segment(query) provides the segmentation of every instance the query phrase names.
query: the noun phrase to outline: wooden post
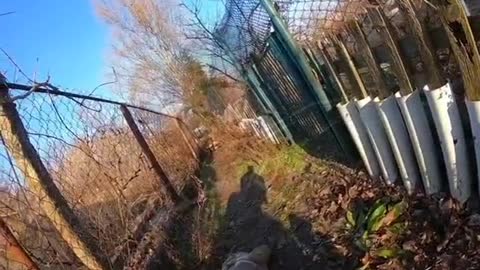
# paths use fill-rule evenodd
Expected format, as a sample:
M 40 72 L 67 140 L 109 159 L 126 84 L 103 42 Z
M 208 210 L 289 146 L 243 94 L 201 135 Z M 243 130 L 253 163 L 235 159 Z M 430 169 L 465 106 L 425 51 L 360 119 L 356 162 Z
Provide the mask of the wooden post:
M 449 5 L 445 6 L 443 4 L 439 4 L 442 24 L 446 32 L 454 55 L 460 68 L 466 92 L 466 95 L 470 101 L 480 101 L 480 91 L 478 91 L 478 87 L 480 84 L 480 57 L 479 48 L 476 43 L 474 35 L 468 19 L 466 11 L 463 5 L 457 0 L 452 0 Z M 467 44 L 464 44 L 452 30 L 448 24 L 454 22 L 458 22 L 462 27 Z
M 344 43 L 339 37 L 332 35 L 331 39 L 335 45 L 336 44 L 339 47 L 341 54 L 344 59 L 348 64 L 350 69 L 357 84 L 360 90 L 363 99 L 364 98 L 368 97 L 368 92 L 367 94 L 366 88 L 354 63 L 353 60 Z
M 157 160 L 155 155 L 152 151 L 142 134 L 135 121 L 131 113 L 128 108 L 124 105 L 120 107 L 126 121 L 143 152 L 149 161 L 154 171 L 163 183 L 166 189 L 168 195 L 173 202 L 176 203 L 180 202 L 180 198 L 165 172 Z
M 420 54 L 425 65 L 425 68 L 427 72 L 429 77 L 428 81 L 430 89 L 436 89 L 440 87 L 445 83 L 445 79 L 442 79 L 440 72 L 440 66 L 435 55 L 431 52 L 435 52 L 434 48 L 427 29 L 426 23 L 420 21 L 420 15 L 412 0 L 397 0 L 400 8 L 403 12 L 407 20 L 407 25 L 410 30 L 415 36 L 417 40 L 419 46 Z
M 390 93 L 387 88 L 386 82 L 385 82 L 382 71 L 379 66 L 379 64 L 374 55 L 367 38 L 362 28 L 356 19 L 352 23 L 352 30 L 355 34 L 357 38 L 356 39 L 362 49 L 364 58 L 366 62 L 378 89 L 378 94 L 381 100 L 387 97 L 391 94 Z
M 383 37 L 390 52 L 392 59 L 393 68 L 399 80 L 400 92 L 405 95 L 413 92 L 414 88 L 408 72 L 404 58 L 401 53 L 399 47 L 398 40 L 389 20 L 386 17 L 381 7 L 377 7 L 370 9 L 368 14 L 374 26 L 379 28 L 382 37 Z
M 107 257 L 97 245 L 93 238 L 87 232 L 83 227 L 80 221 L 69 206 L 66 200 L 55 184 L 51 176 L 41 160 L 40 156 L 29 140 L 28 134 L 16 109 L 16 105 L 12 101 L 9 95 L 4 78 L 0 73 L 0 134 L 7 149 L 15 161 L 16 164 L 25 177 L 25 180 L 32 192 L 39 200 L 40 206 L 46 215 L 71 249 L 84 265 L 90 269 L 110 269 Z
M 39 270 L 36 264 L 17 240 L 4 221 L 0 218 L 0 249 L 3 249 L 6 255 L 6 259 L 7 263 L 15 265 L 11 268 L 13 269 L 38 270 Z M 20 267 L 16 267 L 17 264 Z
M 338 76 L 337 72 L 334 67 L 331 59 L 326 50 L 327 49 L 323 47 L 319 41 L 317 45 L 318 45 L 319 49 L 322 53 L 324 61 L 327 67 L 334 79 L 342 95 L 343 100 L 341 101 L 346 102 L 345 103 L 349 101 L 349 99 L 347 95 L 344 87 L 343 84 Z
M 452 0 L 451 5 L 450 12 L 446 13 L 453 16 L 448 18 L 449 21 L 457 21 L 461 24 L 464 31 L 467 42 L 473 55 L 473 62 L 480 65 L 480 49 L 478 48 L 476 40 L 468 18 L 468 12 L 467 7 L 464 1 L 460 0 Z

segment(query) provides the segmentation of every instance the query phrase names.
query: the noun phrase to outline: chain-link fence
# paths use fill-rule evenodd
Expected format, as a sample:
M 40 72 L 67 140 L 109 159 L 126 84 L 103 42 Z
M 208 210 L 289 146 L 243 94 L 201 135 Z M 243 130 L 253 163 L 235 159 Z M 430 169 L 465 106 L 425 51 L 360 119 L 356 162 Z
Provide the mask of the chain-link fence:
M 99 246 L 100 250 L 113 261 L 128 257 L 134 251 L 137 244 L 132 242 L 141 240 L 142 230 L 160 208 L 169 209 L 171 204 L 165 191 L 165 180 L 173 185 L 175 193 L 179 194 L 198 168 L 199 149 L 193 135 L 181 119 L 145 109 L 100 99 L 47 89 L 40 90 L 14 102 L 21 122 L 14 123 L 4 115 L 0 116 L 3 128 L 7 120 L 14 125 L 11 130 L 3 129 L 1 133 L 0 154 L 0 217 L 11 229 L 20 243 L 39 266 L 50 269 L 78 269 L 82 264 L 65 240 L 65 235 L 52 218 L 53 214 L 45 211 L 42 202 L 50 195 L 48 184 L 42 183 L 44 175 L 38 175 L 36 168 L 32 169 L 30 157 L 25 156 L 26 146 L 22 143 L 16 144 L 16 125 L 23 125 L 27 132 L 26 136 L 54 183 L 81 224 Z M 136 127 L 165 175 L 159 175 L 150 157 L 122 113 L 121 106 L 130 112 Z M 0 267 L 8 269 L 8 264 L 15 260 L 15 254 L 0 254 Z M 9 90 L 9 96 L 19 96 L 26 91 Z M 10 88 L 30 89 L 20 85 L 10 85 Z M 43 194 L 36 185 L 43 185 L 47 192 Z
M 281 13 L 288 25 L 289 30 L 297 41 L 304 43 L 315 41 L 321 37 L 325 31 L 337 30 L 342 28 L 347 20 L 363 15 L 366 9 L 370 4 L 368 0 L 280 0 L 276 2 Z
M 220 38 L 228 50 L 233 54 L 234 60 L 244 65 L 250 61 L 253 56 L 261 54 L 264 49 L 271 30 L 271 25 L 269 16 L 261 5 L 259 1 L 255 0 L 248 0 L 244 1 L 234 0 L 228 0 L 225 4 L 225 8 L 226 12 L 218 26 L 215 30 L 216 37 Z
M 449 41 L 442 25 L 442 17 L 439 11 L 443 1 L 391 0 L 279 0 L 275 1 L 251 0 L 228 0 L 225 6 L 226 13 L 216 30 L 234 53 L 236 60 L 243 65 L 250 64 L 252 59 L 262 59 L 269 44 L 270 33 L 277 30 L 272 26 L 269 14 L 265 11 L 264 2 L 271 2 L 280 15 L 293 39 L 302 46 L 317 50 L 319 46 L 328 53 L 344 87 L 354 96 L 360 91 L 359 87 L 365 87 L 368 92 L 374 95 L 379 94 L 379 87 L 387 89 L 388 93 L 406 89 L 414 89 L 434 80 L 439 81 L 446 76 L 455 79 L 460 76 L 458 67 L 451 51 Z M 480 42 L 480 16 L 476 2 L 459 0 L 466 8 L 476 41 Z M 357 81 L 349 71 L 348 60 L 343 58 L 336 42 L 332 42 L 331 35 L 336 36 L 346 47 L 362 81 Z M 371 48 L 374 59 L 381 70 L 373 70 L 372 59 L 367 59 L 366 47 Z M 452 31 L 462 39 L 461 27 L 451 24 Z M 364 37 L 365 43 L 360 42 L 358 35 L 360 31 Z M 382 11 L 382 19 L 377 18 L 375 10 Z M 392 48 L 388 35 L 397 48 Z M 432 56 L 426 55 L 427 51 L 432 51 Z M 433 67 L 431 62 L 438 62 Z M 359 82 L 365 85 L 358 86 Z

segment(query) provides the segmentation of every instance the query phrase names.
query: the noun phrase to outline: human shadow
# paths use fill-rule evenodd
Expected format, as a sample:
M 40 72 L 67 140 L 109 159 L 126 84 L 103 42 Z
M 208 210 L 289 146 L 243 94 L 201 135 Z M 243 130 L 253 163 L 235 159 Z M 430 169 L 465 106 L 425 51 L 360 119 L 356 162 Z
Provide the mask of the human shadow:
M 279 239 L 283 237 L 284 231 L 281 224 L 273 218 L 263 212 L 262 207 L 267 201 L 267 190 L 264 179 L 253 170 L 253 167 L 249 167 L 247 173 L 241 177 L 240 184 L 240 191 L 232 194 L 229 199 L 224 218 L 224 224 L 219 233 L 220 239 L 220 248 L 224 251 L 230 251 L 234 252 L 241 251 L 248 251 L 262 244 L 272 244 L 273 239 Z
M 263 207 L 268 206 L 267 189 L 264 178 L 256 173 L 253 167 L 249 167 L 247 172 L 240 178 L 240 191 L 232 194 L 228 202 L 224 219 L 224 223 L 217 234 L 215 258 L 217 267 L 231 254 L 238 252 L 248 252 L 261 245 L 267 245 L 273 250 L 268 269 L 343 269 L 343 259 L 340 254 L 330 242 L 328 237 L 313 232 L 313 226 L 307 221 L 296 215 L 289 215 L 288 220 L 290 228 L 286 228 L 279 220 L 264 211 Z
M 312 224 L 305 219 L 292 213 L 288 218 L 290 226 L 289 227 L 290 237 L 292 238 L 296 248 L 302 253 L 298 254 L 298 260 L 288 261 L 287 269 L 355 269 L 355 265 L 345 257 L 341 253 L 333 244 L 331 239 L 325 235 L 314 232 Z

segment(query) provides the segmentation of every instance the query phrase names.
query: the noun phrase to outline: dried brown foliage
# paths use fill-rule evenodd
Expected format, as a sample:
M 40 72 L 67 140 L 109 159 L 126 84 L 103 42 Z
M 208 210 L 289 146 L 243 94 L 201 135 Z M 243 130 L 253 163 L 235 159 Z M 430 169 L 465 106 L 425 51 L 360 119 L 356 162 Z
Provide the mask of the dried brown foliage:
M 196 87 L 201 83 L 201 76 L 195 66 L 196 62 L 191 54 L 188 42 L 183 38 L 182 27 L 184 16 L 175 1 L 142 0 L 138 1 L 128 0 L 97 0 L 97 13 L 110 27 L 113 33 L 112 40 L 114 51 L 114 58 L 112 62 L 116 75 L 122 86 L 133 99 L 144 104 L 161 105 L 177 104 L 182 102 L 188 105 L 195 104 Z
M 69 205 L 80 218 L 81 223 L 87 227 L 103 250 L 111 257 L 121 250 L 126 257 L 133 250 L 120 248 L 129 244 L 146 206 L 152 199 L 156 201 L 156 210 L 169 206 L 168 200 L 164 195 L 161 182 L 150 166 L 149 162 L 144 156 L 131 132 L 123 121 L 117 107 L 110 104 L 82 103 L 61 97 L 54 97 L 41 94 L 36 94 L 21 102 L 19 108 L 32 142 Z M 41 198 L 25 183 L 23 171 L 15 165 L 15 161 L 9 154 L 3 144 L 0 144 L 0 176 L 7 187 L 1 193 L 0 214 L 12 229 L 20 242 L 40 266 L 55 269 L 65 269 L 78 268 L 81 264 L 77 260 L 50 221 L 40 207 Z M 132 108 L 135 120 L 159 162 L 179 192 L 197 168 L 197 162 L 185 140 L 191 140 L 192 147 L 196 147 L 195 142 L 187 127 L 176 118 Z M 177 121 L 183 128 L 183 135 L 180 131 Z

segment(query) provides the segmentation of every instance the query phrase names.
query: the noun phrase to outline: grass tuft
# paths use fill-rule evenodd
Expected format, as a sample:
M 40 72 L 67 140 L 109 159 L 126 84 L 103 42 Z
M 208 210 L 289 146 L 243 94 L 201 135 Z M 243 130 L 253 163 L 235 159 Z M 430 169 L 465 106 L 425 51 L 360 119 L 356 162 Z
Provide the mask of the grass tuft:
M 266 177 L 284 174 L 287 175 L 300 173 L 304 170 L 308 163 L 307 158 L 307 153 L 299 146 L 296 145 L 292 146 L 281 146 L 279 150 L 262 156 L 259 160 L 254 161 L 250 160 L 241 160 L 236 163 L 236 179 L 240 179 L 248 170 L 250 166 L 254 167 L 256 172 L 261 175 Z

